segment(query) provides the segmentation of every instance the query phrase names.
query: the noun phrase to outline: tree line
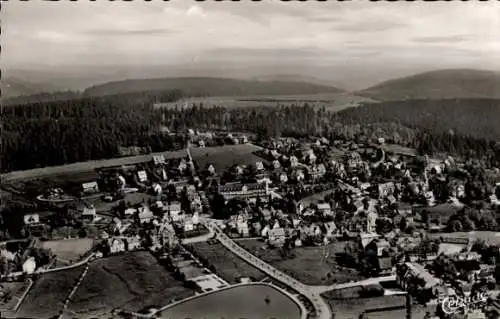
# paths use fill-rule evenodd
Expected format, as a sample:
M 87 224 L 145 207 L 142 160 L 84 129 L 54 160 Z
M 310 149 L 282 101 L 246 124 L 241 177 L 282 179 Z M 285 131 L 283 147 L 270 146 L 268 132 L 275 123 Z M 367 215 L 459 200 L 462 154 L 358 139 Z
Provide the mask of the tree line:
M 39 102 L 23 105 L 3 107 L 2 114 L 4 120 L 1 161 L 2 171 L 8 171 L 63 164 L 80 161 L 101 159 L 119 156 L 119 146 L 140 146 L 152 151 L 165 151 L 182 147 L 185 138 L 181 135 L 162 134 L 164 126 L 175 132 L 184 132 L 189 128 L 201 130 L 233 130 L 254 132 L 261 140 L 271 136 L 289 136 L 293 137 L 324 136 L 330 139 L 343 139 L 357 142 L 374 141 L 381 137 L 390 142 L 416 148 L 422 153 L 431 155 L 435 153 L 446 152 L 466 157 L 481 158 L 491 165 L 500 165 L 500 147 L 496 141 L 500 138 L 500 127 L 497 123 L 500 113 L 500 100 L 475 99 L 471 100 L 450 100 L 430 101 L 422 100 L 380 103 L 345 109 L 339 112 L 329 112 L 326 108 L 311 107 L 307 103 L 275 107 L 227 108 L 221 106 L 205 107 L 201 104 L 192 105 L 188 108 L 154 108 L 153 104 L 159 102 L 175 102 L 183 97 L 183 92 L 177 90 L 165 91 L 149 91 L 101 97 L 90 97 L 59 101 Z

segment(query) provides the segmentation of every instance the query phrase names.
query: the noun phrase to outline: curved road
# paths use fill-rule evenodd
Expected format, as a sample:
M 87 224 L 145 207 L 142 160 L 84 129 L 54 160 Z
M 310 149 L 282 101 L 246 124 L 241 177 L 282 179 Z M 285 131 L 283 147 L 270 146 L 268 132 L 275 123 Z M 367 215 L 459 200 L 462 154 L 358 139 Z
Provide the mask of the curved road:
M 267 274 L 271 277 L 285 284 L 310 300 L 314 307 L 316 312 L 316 317 L 320 319 L 331 319 L 332 313 L 327 303 L 321 298 L 320 293 L 314 286 L 305 285 L 297 280 L 289 276 L 253 255 L 246 250 L 239 246 L 220 229 L 215 222 L 201 218 L 202 223 L 204 223 L 207 228 L 213 230 L 217 235 L 217 239 L 229 250 L 236 255 Z

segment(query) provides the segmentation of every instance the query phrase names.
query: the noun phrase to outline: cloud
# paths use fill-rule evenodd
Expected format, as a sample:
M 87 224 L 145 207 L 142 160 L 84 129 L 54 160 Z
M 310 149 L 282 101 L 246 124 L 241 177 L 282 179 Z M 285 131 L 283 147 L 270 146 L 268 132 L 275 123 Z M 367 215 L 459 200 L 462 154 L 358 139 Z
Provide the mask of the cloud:
M 166 29 L 158 28 L 156 29 L 137 29 L 133 30 L 119 29 L 96 29 L 90 30 L 85 32 L 85 34 L 92 35 L 117 36 L 137 36 L 160 35 L 170 35 L 176 33 L 176 31 L 171 29 Z
M 386 31 L 401 28 L 406 26 L 406 24 L 401 22 L 392 21 L 386 20 L 371 20 L 367 19 L 363 21 L 357 21 L 354 23 L 340 23 L 333 26 L 330 30 L 334 31 L 338 31 L 354 33 L 362 33 L 375 32 Z
M 206 18 L 207 16 L 206 12 L 199 6 L 195 5 L 191 5 L 186 12 L 186 15 L 189 17 L 197 17 Z
M 470 35 L 449 35 L 447 36 L 434 36 L 420 37 L 416 37 L 412 38 L 413 43 L 414 42 L 423 43 L 457 43 L 466 41 L 472 38 L 471 37 Z

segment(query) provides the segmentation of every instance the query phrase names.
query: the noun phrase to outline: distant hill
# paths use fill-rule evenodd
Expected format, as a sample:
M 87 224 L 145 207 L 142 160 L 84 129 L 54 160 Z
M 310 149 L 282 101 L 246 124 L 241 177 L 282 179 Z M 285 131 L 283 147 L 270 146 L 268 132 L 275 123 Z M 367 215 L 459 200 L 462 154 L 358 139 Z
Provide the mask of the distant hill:
M 332 86 L 314 84 L 303 82 L 279 81 L 259 81 L 241 80 L 222 78 L 200 77 L 180 77 L 176 78 L 138 79 L 111 82 L 90 87 L 85 90 L 83 96 L 98 96 L 127 93 L 151 90 L 182 90 L 186 95 L 203 96 L 241 96 L 275 94 L 311 94 L 337 92 L 344 91 Z
M 59 101 L 70 100 L 80 98 L 80 93 L 73 91 L 58 91 L 56 92 L 31 94 L 29 95 L 23 95 L 5 98 L 2 97 L 2 105 L 6 106 L 11 105 L 19 105 L 33 103 L 37 103 Z
M 442 99 L 465 98 L 500 98 L 500 72 L 478 70 L 466 69 L 450 69 L 423 73 L 411 76 L 391 80 L 379 84 L 358 92 L 356 94 L 386 101 L 412 99 Z
M 403 101 L 387 101 L 379 103 L 372 103 L 355 108 L 351 108 L 340 111 L 336 115 L 343 119 L 345 123 L 352 122 L 367 125 L 378 123 L 399 123 L 408 127 L 440 134 L 447 133 L 485 139 L 493 141 L 500 141 L 500 126 L 497 122 L 500 118 L 500 99 L 486 99 L 472 98 L 470 99 L 415 99 Z
M 38 94 L 42 92 L 51 92 L 56 90 L 56 88 L 50 84 L 34 82 L 27 81 L 19 78 L 7 77 L 2 79 L 0 84 L 2 100 L 14 97 L 28 95 Z

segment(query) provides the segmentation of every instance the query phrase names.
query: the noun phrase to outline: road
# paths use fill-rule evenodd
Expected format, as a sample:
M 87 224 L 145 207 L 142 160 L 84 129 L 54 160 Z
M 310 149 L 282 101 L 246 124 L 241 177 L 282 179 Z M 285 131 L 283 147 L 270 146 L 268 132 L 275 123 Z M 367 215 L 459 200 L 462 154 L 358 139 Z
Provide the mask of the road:
M 321 297 L 319 292 L 312 286 L 306 285 L 291 277 L 263 261 L 236 244 L 233 240 L 223 233 L 216 223 L 208 219 L 200 219 L 208 229 L 212 229 L 217 235 L 217 239 L 230 251 L 250 264 L 259 269 L 271 277 L 285 284 L 307 298 L 312 303 L 316 313 L 316 317 L 320 319 L 331 319 L 332 313 L 329 306 Z
M 348 288 L 378 284 L 382 282 L 391 281 L 395 281 L 397 276 L 393 275 L 388 275 L 390 276 L 375 277 L 369 278 L 364 280 L 339 284 L 335 284 L 327 286 L 315 286 L 311 289 L 313 289 L 319 293 L 323 293 L 329 291 Z

